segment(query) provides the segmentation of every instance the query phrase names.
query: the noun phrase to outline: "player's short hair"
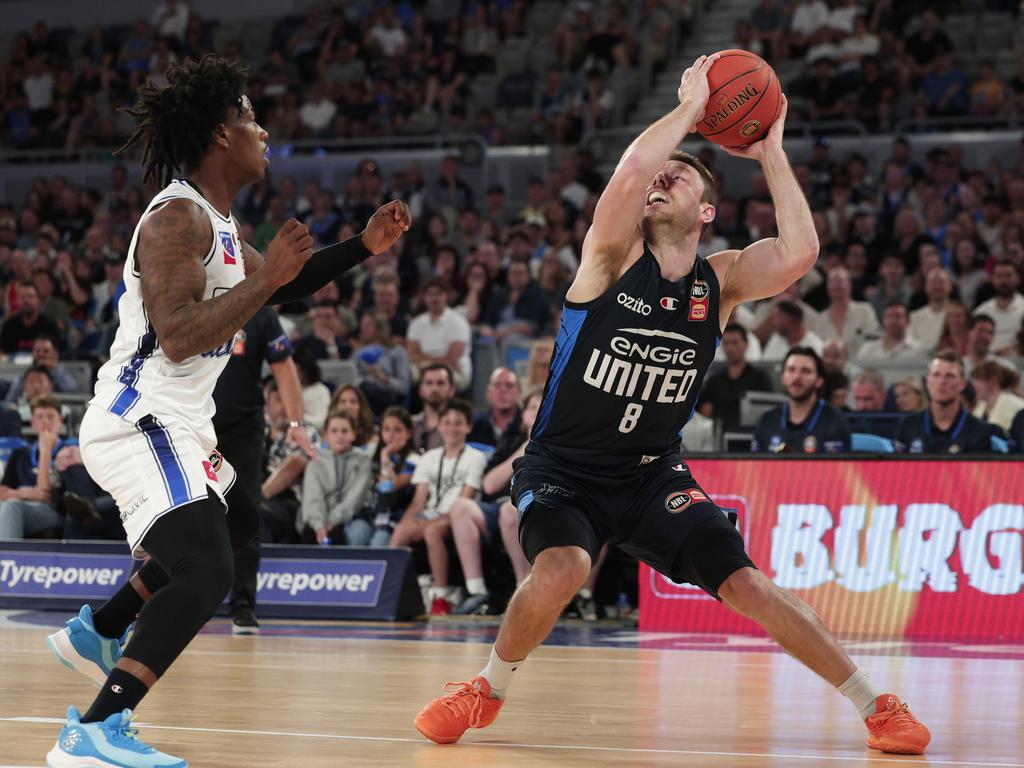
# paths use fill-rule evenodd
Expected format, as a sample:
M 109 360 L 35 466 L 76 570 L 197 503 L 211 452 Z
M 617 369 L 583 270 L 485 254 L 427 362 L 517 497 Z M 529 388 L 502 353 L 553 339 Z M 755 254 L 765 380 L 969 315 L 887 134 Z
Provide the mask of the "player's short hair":
M 166 74 L 168 84 L 163 87 L 149 80 L 138 89 L 138 97 L 134 107 L 124 110 L 136 120 L 135 129 L 125 144 L 114 153 L 119 155 L 138 143 L 142 145 L 143 181 L 166 187 L 178 169 L 188 173 L 200 164 L 210 145 L 214 129 L 232 116 L 231 111 L 243 112 L 243 97 L 249 74 L 244 68 L 210 53 L 198 61 L 190 59 L 170 67 Z
M 714 177 L 708 168 L 696 157 L 689 153 L 681 151 L 675 151 L 670 155 L 669 160 L 680 162 L 691 166 L 699 173 L 704 185 L 704 192 L 702 196 L 701 201 L 717 207 L 719 200 L 717 185 Z
M 789 349 L 783 359 L 782 365 L 784 369 L 789 359 L 794 356 L 803 356 L 813 359 L 818 377 L 824 379 L 826 372 L 825 366 L 823 360 L 814 349 L 808 346 L 796 346 Z
M 41 395 L 32 399 L 30 403 L 30 412 L 34 414 L 37 409 L 44 408 L 48 408 L 54 410 L 59 416 L 61 413 L 61 405 L 59 400 L 55 397 L 51 395 Z
M 742 337 L 745 343 L 749 341 L 747 329 L 743 325 L 733 322 L 729 322 L 723 330 L 723 338 L 725 334 L 730 332 L 737 333 Z
M 962 378 L 966 378 L 965 367 L 962 359 L 956 350 L 950 348 L 946 348 L 937 351 L 932 357 L 932 362 L 939 361 L 954 363 L 958 366 Z
M 443 418 L 448 412 L 457 412 L 463 415 L 467 424 L 472 424 L 472 409 L 470 405 L 466 400 L 458 398 L 452 398 L 442 405 L 438 414 L 438 419 Z

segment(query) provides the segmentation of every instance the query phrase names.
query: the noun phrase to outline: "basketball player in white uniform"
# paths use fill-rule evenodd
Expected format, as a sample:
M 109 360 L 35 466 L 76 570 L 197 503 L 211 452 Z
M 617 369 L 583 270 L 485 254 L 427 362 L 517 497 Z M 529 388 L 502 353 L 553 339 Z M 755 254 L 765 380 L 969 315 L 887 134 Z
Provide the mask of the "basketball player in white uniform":
M 263 304 L 286 302 L 309 295 L 362 259 L 391 247 L 411 223 L 408 207 L 398 200 L 379 208 L 360 235 L 314 252 L 307 228 L 292 218 L 268 245 L 266 259 L 241 239 L 229 206 L 240 190 L 264 177 L 268 135 L 258 123 L 245 93 L 246 72 L 237 66 L 210 56 L 169 69 L 167 88 L 145 85 L 132 112 L 138 127 L 126 146 L 142 143 L 145 181 L 167 185 L 151 201 L 132 238 L 125 270 L 126 291 L 119 306 L 121 324 L 80 429 L 83 460 L 91 476 L 116 499 L 134 556 L 152 558 L 94 615 L 88 605 L 61 630 L 48 638 L 49 647 L 66 665 L 92 676 L 103 688 L 85 715 L 70 707 L 67 722 L 47 758 L 50 768 L 182 768 L 188 764 L 145 745 L 131 726 L 131 712 L 221 604 L 233 581 L 233 547 L 245 544 L 256 532 L 255 514 L 230 514 L 233 472 L 215 452 L 213 389 L 229 355 L 235 334 Z M 126 630 L 138 614 L 135 631 L 123 649 Z

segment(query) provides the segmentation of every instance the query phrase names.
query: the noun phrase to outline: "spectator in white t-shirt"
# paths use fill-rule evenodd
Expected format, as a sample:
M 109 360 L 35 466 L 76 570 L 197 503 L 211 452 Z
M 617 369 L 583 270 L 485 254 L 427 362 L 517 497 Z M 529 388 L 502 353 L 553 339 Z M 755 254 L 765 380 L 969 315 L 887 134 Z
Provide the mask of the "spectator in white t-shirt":
M 393 8 L 386 5 L 380 12 L 380 17 L 370 30 L 368 36 L 368 41 L 371 46 L 379 50 L 386 58 L 397 58 L 405 51 L 408 39 L 406 34 L 399 23 Z
M 313 135 L 320 135 L 331 126 L 337 110 L 336 102 L 330 98 L 327 87 L 323 82 L 317 82 L 313 87 L 309 100 L 304 103 L 299 112 L 300 121 Z
M 422 540 L 426 544 L 433 583 L 429 595 L 432 602 L 430 609 L 433 614 L 451 614 L 456 590 L 448 584 L 449 556 L 447 541 L 451 536 L 450 509 L 456 498 L 474 498 L 481 487 L 487 457 L 480 451 L 465 444 L 471 427 L 472 409 L 466 401 L 455 399 L 441 407 L 438 426 L 443 442 L 442 446 L 426 452 L 418 459 L 411 482 L 415 489 L 413 499 L 392 535 L 390 544 L 394 547 L 408 546 Z
M 791 348 L 798 346 L 804 346 L 812 348 L 818 355 L 822 354 L 823 342 L 821 338 L 805 327 L 803 309 L 792 301 L 780 301 L 773 307 L 773 322 L 775 331 L 769 339 L 762 352 L 762 360 L 782 360 Z
M 925 281 L 925 292 L 929 303 L 910 313 L 910 334 L 920 345 L 926 354 L 931 354 L 935 349 L 940 339 L 951 297 L 953 282 L 950 273 L 942 267 L 933 267 L 927 274 Z
M 829 270 L 826 280 L 826 287 L 830 304 L 819 314 L 811 328 L 822 339 L 841 338 L 854 356 L 864 341 L 877 336 L 879 331 L 878 321 L 873 308 L 868 302 L 852 300 L 852 282 L 849 272 L 845 267 L 837 266 Z
M 179 41 L 184 38 L 190 14 L 187 5 L 179 0 L 167 0 L 156 7 L 152 17 L 152 25 L 157 37 L 169 37 Z
M 800 4 L 794 10 L 790 24 L 790 32 L 788 39 L 791 56 L 801 56 L 807 49 L 818 30 L 826 26 L 829 18 L 829 6 L 822 0 L 801 0 Z
M 995 324 L 995 334 L 992 346 L 997 355 L 1011 353 L 1015 345 L 1016 336 L 1024 316 L 1024 297 L 1019 292 L 1021 281 L 1020 267 L 1014 262 L 1008 259 L 1001 259 L 994 266 L 991 280 L 995 296 L 979 305 L 975 310 L 975 314 L 985 314 L 992 318 Z
M 862 345 L 856 356 L 857 362 L 869 365 L 878 362 L 909 361 L 920 361 L 923 367 L 927 361 L 925 355 L 917 344 L 907 333 L 909 322 L 909 312 L 905 303 L 894 299 L 884 309 L 882 322 L 884 335 L 881 339 L 869 341 Z
M 991 348 L 995 335 L 995 321 L 987 315 L 982 313 L 976 313 L 969 319 L 969 330 L 967 340 L 967 352 L 962 357 L 966 377 L 970 378 L 974 367 L 986 361 L 996 361 L 1012 370 L 1016 370 L 1014 364 L 1006 358 L 998 356 L 991 352 Z
M 418 379 L 420 369 L 428 364 L 441 363 L 446 365 L 454 372 L 457 390 L 463 390 L 469 385 L 472 375 L 472 366 L 470 358 L 471 342 L 471 328 L 463 316 L 448 306 L 449 286 L 443 279 L 435 278 L 426 282 L 423 289 L 422 298 L 427 311 L 417 316 L 410 322 L 407 337 L 407 349 L 410 361 L 416 370 L 414 377 Z

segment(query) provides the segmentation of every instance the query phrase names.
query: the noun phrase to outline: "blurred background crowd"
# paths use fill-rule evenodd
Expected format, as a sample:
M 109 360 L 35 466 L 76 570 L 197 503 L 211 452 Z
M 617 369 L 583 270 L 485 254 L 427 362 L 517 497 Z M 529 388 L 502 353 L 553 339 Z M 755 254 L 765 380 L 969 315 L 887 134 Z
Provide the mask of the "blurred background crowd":
M 249 95 L 276 151 L 314 141 L 325 156 L 366 138 L 461 135 L 492 149 L 545 144 L 549 161 L 513 184 L 481 183 L 471 160 L 455 147 L 431 164 L 367 149 L 341 184 L 274 169 L 233 208 L 247 241 L 262 249 L 289 216 L 304 220 L 320 245 L 353 236 L 382 202 L 401 197 L 414 211 L 415 227 L 390 251 L 372 258 L 308 300 L 276 308 L 284 337 L 277 352 L 294 360 L 303 391 L 304 417 L 324 451 L 366 457 L 346 464 L 349 499 L 330 498 L 330 478 L 316 477 L 286 438 L 288 419 L 272 384 L 266 393 L 269 454 L 265 495 L 277 504 L 266 539 L 388 544 L 424 538 L 402 524 L 417 489 L 449 465 L 423 456 L 462 443 L 480 455 L 461 460 L 466 493 L 431 492 L 421 500 L 430 514 L 449 515 L 464 579 L 511 580 L 463 551 L 505 547 L 517 579 L 526 573 L 515 552 L 515 515 L 506 503 L 510 461 L 523 446 L 551 360 L 561 307 L 611 164 L 596 137 L 640 132 L 661 91 L 672 93 L 688 48 L 741 47 L 761 54 L 776 68 L 791 102 L 790 117 L 811 140 L 793 168 L 812 206 L 821 246 L 817 267 L 778 297 L 736 309 L 694 415 L 682 434 L 683 451 L 1000 453 L 1024 448 L 1024 295 L 1024 142 L 980 162 L 956 140 L 924 140 L 913 121 L 932 120 L 930 128 L 1014 127 L 1024 99 L 1024 69 L 1017 1 L 913 2 L 842 0 L 737 0 L 716 17 L 704 3 L 644 2 L 405 1 L 308 4 L 301 14 L 253 20 L 207 18 L 183 2 L 168 0 L 129 24 L 62 29 L 51 19 L 8 36 L 0 64 L 0 148 L 6 168 L 32 167 L 32 181 L 0 200 L 0 398 L 0 433 L 8 469 L 0 487 L 0 526 L 11 501 L 36 500 L 35 475 L 20 465 L 42 435 L 56 430 L 54 473 L 76 466 L 75 426 L 117 326 L 125 260 L 132 234 L 154 190 L 141 187 L 136 170 L 108 158 L 133 127 L 124 111 L 145 79 L 160 81 L 173 62 L 212 51 L 247 64 L 253 76 Z M 775 235 L 774 210 L 763 175 L 747 166 L 740 184 L 723 157 L 704 144 L 700 154 L 724 190 L 715 220 L 701 238 L 701 256 Z M 116 514 L 99 491 L 66 481 L 44 525 L 3 532 L 117 536 Z M 834 408 L 844 439 L 786 440 L 771 431 L 779 411 L 809 395 Z M 489 607 L 478 580 L 459 595 L 435 571 L 431 598 L 470 612 Z M 110 160 L 87 184 L 47 166 L 90 148 Z M 851 128 L 878 137 L 871 154 L 834 139 Z M 811 362 L 809 373 L 789 369 L 795 347 Z M 591 583 L 576 609 L 593 616 Z

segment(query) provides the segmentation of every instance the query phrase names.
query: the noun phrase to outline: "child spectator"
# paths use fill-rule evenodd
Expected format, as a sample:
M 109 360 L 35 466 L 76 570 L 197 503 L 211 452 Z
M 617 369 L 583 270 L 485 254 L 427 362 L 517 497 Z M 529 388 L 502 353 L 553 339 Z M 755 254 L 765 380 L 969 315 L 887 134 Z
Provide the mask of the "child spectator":
M 432 614 L 450 614 L 457 599 L 456 589 L 448 585 L 449 559 L 447 540 L 452 531 L 448 513 L 456 498 L 474 498 L 480 489 L 486 459 L 483 453 L 465 444 L 471 427 L 472 411 L 468 402 L 456 399 L 445 404 L 440 410 L 439 429 L 443 442 L 442 446 L 426 452 L 417 463 L 412 482 L 415 487 L 413 499 L 391 537 L 391 547 L 406 546 L 423 540 L 426 544 L 433 584 L 428 592 Z
M 328 414 L 328 418 L 336 414 L 344 414 L 351 417 L 355 430 L 355 446 L 372 450 L 376 445 L 376 440 L 373 414 L 365 394 L 356 385 L 346 385 L 337 389 L 332 397 Z
M 413 422 L 407 410 L 399 406 L 393 406 L 386 409 L 382 415 L 378 447 L 373 456 L 371 467 L 371 477 L 375 480 L 366 498 L 366 507 L 375 529 L 370 544 L 377 547 L 387 547 L 396 522 L 400 520 L 412 499 L 413 490 L 412 479 L 418 456 L 414 451 L 413 432 Z
M 334 543 L 364 546 L 369 543 L 373 532 L 370 522 L 361 515 L 365 497 L 371 482 L 370 458 L 364 453 L 353 449 L 357 426 L 354 418 L 344 413 L 334 413 L 328 418 L 325 430 L 327 449 L 319 449 L 317 460 L 307 465 L 304 475 L 302 505 L 300 513 L 301 536 L 306 543 L 316 542 L 322 545 Z

